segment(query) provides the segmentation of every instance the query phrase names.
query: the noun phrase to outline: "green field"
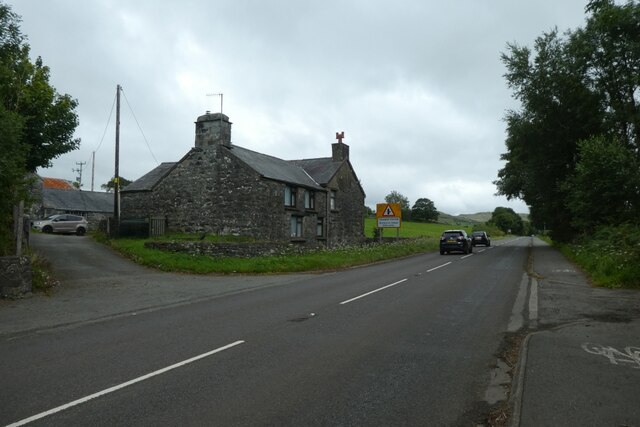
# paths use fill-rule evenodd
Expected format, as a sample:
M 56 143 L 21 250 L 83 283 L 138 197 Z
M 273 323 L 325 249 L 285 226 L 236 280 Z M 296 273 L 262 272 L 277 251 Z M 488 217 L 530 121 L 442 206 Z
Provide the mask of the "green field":
M 437 223 L 429 223 L 407 222 L 406 221 L 401 224 L 399 231 L 399 237 L 404 238 L 430 237 L 435 238 L 440 236 L 444 230 L 451 229 L 463 229 L 469 233 L 472 231 L 473 225 L 460 225 Z M 374 237 L 374 230 L 376 226 L 376 218 L 365 218 L 365 236 L 370 238 Z M 398 236 L 398 229 L 392 228 L 383 229 L 383 237 L 394 237 Z

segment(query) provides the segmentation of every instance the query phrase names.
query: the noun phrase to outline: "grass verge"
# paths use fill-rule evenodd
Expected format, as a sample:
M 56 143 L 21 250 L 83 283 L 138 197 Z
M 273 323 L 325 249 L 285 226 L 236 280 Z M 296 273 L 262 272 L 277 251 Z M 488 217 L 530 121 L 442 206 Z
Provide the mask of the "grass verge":
M 577 264 L 589 274 L 595 285 L 610 288 L 623 288 L 640 289 L 640 227 L 629 225 L 622 225 L 610 227 L 603 227 L 593 234 L 573 244 L 553 244 L 560 249 L 562 253 Z
M 438 250 L 439 240 L 435 238 L 421 238 L 405 240 L 384 244 L 375 244 L 334 249 L 324 249 L 301 255 L 273 256 L 255 257 L 249 259 L 226 257 L 215 258 L 203 255 L 192 255 L 181 253 L 171 253 L 144 247 L 145 239 L 126 239 L 122 238 L 109 240 L 99 239 L 106 242 L 120 253 L 140 264 L 166 271 L 184 272 L 202 274 L 216 273 L 229 274 L 235 273 L 256 274 L 304 272 L 315 271 L 329 271 L 367 264 L 374 262 Z

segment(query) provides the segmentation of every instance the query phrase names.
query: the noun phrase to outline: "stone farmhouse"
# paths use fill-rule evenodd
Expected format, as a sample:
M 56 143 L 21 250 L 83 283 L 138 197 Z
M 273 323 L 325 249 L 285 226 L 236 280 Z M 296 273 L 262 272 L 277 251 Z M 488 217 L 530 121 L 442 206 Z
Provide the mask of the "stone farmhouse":
M 338 142 L 332 145 L 332 157 L 288 161 L 240 147 L 231 143 L 231 123 L 225 114 L 208 112 L 198 118 L 195 124 L 195 146 L 178 162 L 164 163 L 121 190 L 121 216 L 122 220 L 158 217 L 165 217 L 167 229 L 171 231 L 225 235 L 249 236 L 259 240 L 333 246 L 344 243 L 354 243 L 364 239 L 364 191 L 349 160 L 349 147 L 342 142 L 343 134 L 337 135 Z

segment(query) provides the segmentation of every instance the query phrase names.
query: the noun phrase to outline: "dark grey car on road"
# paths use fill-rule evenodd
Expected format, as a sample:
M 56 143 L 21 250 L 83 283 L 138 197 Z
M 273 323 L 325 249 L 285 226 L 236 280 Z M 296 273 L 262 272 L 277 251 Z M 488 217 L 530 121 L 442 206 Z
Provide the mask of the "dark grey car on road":
M 472 245 L 475 246 L 479 244 L 484 245 L 488 247 L 491 246 L 491 240 L 489 235 L 484 231 L 474 231 L 471 236 L 472 241 Z
M 455 251 L 467 254 L 473 252 L 473 247 L 471 239 L 464 230 L 445 230 L 440 239 L 440 254 L 443 255 L 443 254 Z

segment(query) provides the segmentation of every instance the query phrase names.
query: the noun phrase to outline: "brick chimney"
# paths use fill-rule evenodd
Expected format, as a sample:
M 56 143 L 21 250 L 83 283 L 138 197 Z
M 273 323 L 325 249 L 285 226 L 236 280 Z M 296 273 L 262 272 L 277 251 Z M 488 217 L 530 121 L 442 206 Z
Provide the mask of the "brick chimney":
M 229 117 L 221 113 L 210 113 L 208 110 L 205 115 L 199 116 L 195 124 L 195 147 L 202 148 L 217 144 L 229 147 L 231 146 L 231 122 L 229 121 Z

